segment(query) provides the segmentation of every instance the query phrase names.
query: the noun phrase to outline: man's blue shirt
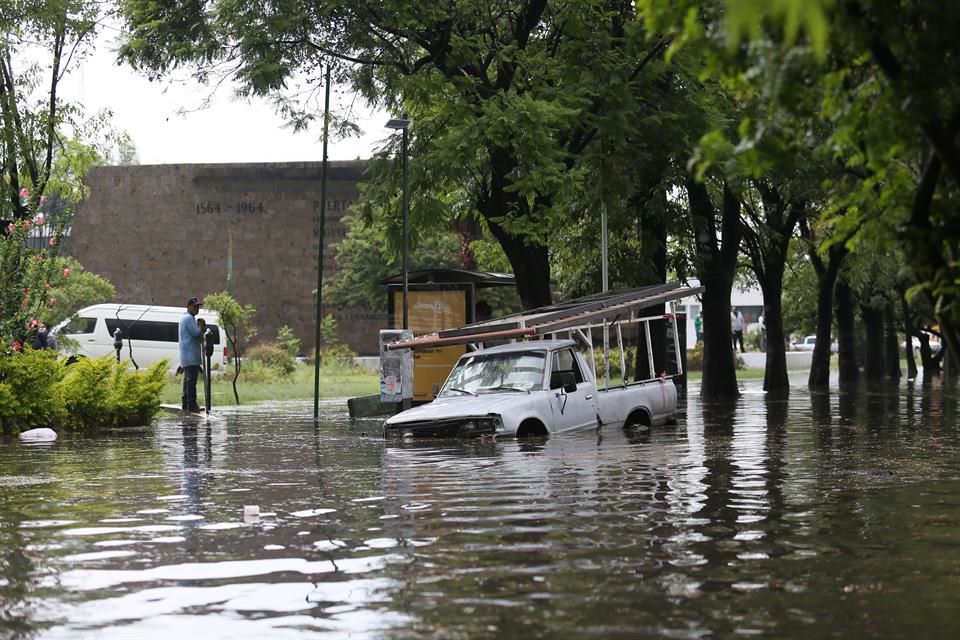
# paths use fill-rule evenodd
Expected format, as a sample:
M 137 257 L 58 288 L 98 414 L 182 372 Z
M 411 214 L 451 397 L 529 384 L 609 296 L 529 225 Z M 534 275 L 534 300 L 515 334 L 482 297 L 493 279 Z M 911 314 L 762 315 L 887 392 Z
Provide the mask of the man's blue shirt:
M 181 367 L 196 366 L 201 366 L 201 360 L 200 329 L 195 317 L 186 311 L 179 320 L 179 339 L 180 361 Z

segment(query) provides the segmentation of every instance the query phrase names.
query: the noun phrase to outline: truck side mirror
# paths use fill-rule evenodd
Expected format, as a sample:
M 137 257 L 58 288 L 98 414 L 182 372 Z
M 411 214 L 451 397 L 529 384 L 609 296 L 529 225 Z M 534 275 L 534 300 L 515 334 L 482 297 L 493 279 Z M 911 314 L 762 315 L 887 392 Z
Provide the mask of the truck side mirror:
M 571 393 L 577 391 L 577 386 L 574 373 L 570 371 L 565 371 L 560 373 L 561 385 L 565 393 Z

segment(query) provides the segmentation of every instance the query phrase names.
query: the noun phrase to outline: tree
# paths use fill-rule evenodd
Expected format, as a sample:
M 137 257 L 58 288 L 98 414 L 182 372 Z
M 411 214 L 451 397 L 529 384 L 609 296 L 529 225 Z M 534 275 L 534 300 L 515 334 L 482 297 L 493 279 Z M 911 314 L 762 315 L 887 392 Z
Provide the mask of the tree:
M 733 44 L 746 32 L 755 37 L 762 17 L 772 18 L 772 24 L 786 26 L 786 44 L 792 44 L 803 24 L 822 59 L 832 67 L 823 75 L 828 96 L 822 107 L 833 125 L 830 143 L 846 170 L 860 175 L 860 188 L 850 192 L 836 211 L 843 211 L 839 221 L 857 229 L 856 234 L 884 234 L 901 247 L 908 265 L 918 280 L 909 297 L 922 296 L 935 312 L 949 352 L 960 353 L 960 271 L 956 247 L 960 245 L 960 233 L 953 221 L 960 191 L 960 89 L 953 80 L 960 71 L 960 42 L 955 38 L 960 22 L 960 7 L 931 1 L 883 0 L 842 2 L 780 0 L 767 6 L 745 0 L 730 0 Z M 898 215 L 898 224 L 889 225 L 878 212 Z
M 79 262 L 69 257 L 59 257 L 54 259 L 53 271 L 58 274 L 69 273 L 69 277 L 60 277 L 51 287 L 47 295 L 56 302 L 39 313 L 39 319 L 51 327 L 70 317 L 82 308 L 95 304 L 107 302 L 113 298 L 115 291 L 114 286 L 103 277 L 85 270 Z
M 402 270 L 401 259 L 386 238 L 397 231 L 378 218 L 367 223 L 355 216 L 348 216 L 343 221 L 348 227 L 347 236 L 334 247 L 338 269 L 336 274 L 325 281 L 323 304 L 347 307 L 361 306 L 371 311 L 386 311 L 388 299 L 382 281 Z M 436 234 L 415 232 L 411 238 L 410 271 L 425 268 L 458 268 L 459 239 L 454 234 L 447 232 Z
M 87 168 L 97 158 L 98 146 L 84 142 L 97 139 L 103 129 L 105 113 L 86 120 L 81 107 L 64 100 L 60 93 L 60 83 L 90 50 L 105 12 L 103 3 L 87 0 L 64 0 L 60 2 L 9 3 L 0 13 L 0 22 L 5 36 L 0 43 L 0 171 L 4 177 L 5 203 L 0 210 L 0 218 L 10 214 L 14 220 L 23 220 L 36 212 L 42 198 L 52 192 L 70 202 L 75 202 L 83 191 L 80 182 Z M 25 188 L 28 198 L 20 196 Z
M 808 257 L 816 276 L 816 311 L 815 330 L 817 336 L 808 377 L 808 387 L 812 389 L 827 389 L 829 384 L 834 298 L 834 291 L 841 267 L 849 251 L 845 242 L 829 243 L 821 253 L 821 242 L 816 235 L 815 227 L 806 219 L 800 221 L 801 236 L 805 243 Z
M 604 151 L 626 153 L 630 147 L 623 140 L 637 141 L 638 115 L 657 110 L 644 102 L 668 41 L 643 29 L 630 2 L 608 0 L 526 1 L 474 0 L 443 5 L 424 5 L 403 0 L 313 3 L 291 0 L 263 5 L 226 2 L 182 3 L 128 0 L 121 5 L 131 36 L 120 52 L 133 66 L 158 75 L 178 66 L 191 65 L 203 79 L 218 68 L 233 68 L 243 93 L 272 95 L 295 124 L 307 125 L 313 117 L 299 99 L 317 88 L 322 65 L 334 64 L 337 78 L 348 81 L 370 101 L 411 117 L 411 217 L 418 225 L 475 215 L 500 244 L 513 269 L 521 301 L 528 309 L 550 303 L 549 240 L 568 223 L 571 204 L 579 198 L 589 173 L 582 161 L 605 140 L 621 140 Z M 384 208 L 399 190 L 375 172 L 366 199 Z
M 698 276 L 704 287 L 703 308 L 704 358 L 701 397 L 712 399 L 731 399 L 739 396 L 731 337 L 730 301 L 742 233 L 740 221 L 740 200 L 727 183 L 723 183 L 719 206 L 715 206 L 707 186 L 691 177 L 688 182 L 687 190 L 693 234 L 697 249 L 695 262 Z
M 245 344 L 240 340 L 250 341 L 255 334 L 251 320 L 256 311 L 249 305 L 243 306 L 227 292 L 221 292 L 206 295 L 202 303 L 205 307 L 218 313 L 220 321 L 227 335 L 234 361 L 234 376 L 232 380 L 232 386 L 235 397 L 236 404 L 240 404 L 237 388 L 237 381 L 240 375 L 242 363 L 242 345 L 245 349 Z
M 63 99 L 59 89 L 62 81 L 90 49 L 105 12 L 104 4 L 91 0 L 66 0 L 58 2 L 28 2 L 6 3 L 0 8 L 0 26 L 4 35 L 0 45 L 0 248 L 0 340 L 4 346 L 21 342 L 41 318 L 56 317 L 56 295 L 51 290 L 71 267 L 54 259 L 62 247 L 63 234 L 78 201 L 86 194 L 83 179 L 89 167 L 104 157 L 115 144 L 123 144 L 126 138 L 111 130 L 106 112 L 87 118 L 80 107 Z M 42 225 L 49 229 L 49 241 L 44 247 L 33 247 L 36 229 Z

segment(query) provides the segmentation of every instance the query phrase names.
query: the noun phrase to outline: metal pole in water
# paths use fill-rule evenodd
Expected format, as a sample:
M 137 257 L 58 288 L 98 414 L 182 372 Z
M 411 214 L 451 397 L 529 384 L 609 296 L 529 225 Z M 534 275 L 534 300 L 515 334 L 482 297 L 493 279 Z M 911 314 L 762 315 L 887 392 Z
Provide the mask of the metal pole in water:
M 605 201 L 601 200 L 601 222 L 602 248 L 602 291 L 605 293 L 609 291 L 608 253 L 608 240 L 607 217 L 607 210 Z
M 330 93 L 330 65 L 328 62 L 326 72 L 325 105 L 324 116 L 321 182 L 318 261 L 317 276 L 317 291 L 315 329 L 315 365 L 314 396 L 314 420 L 315 426 L 319 421 L 319 384 L 320 362 L 321 322 L 322 282 L 324 253 L 327 168 L 327 157 Z
M 203 351 L 204 359 L 204 377 L 205 405 L 206 413 L 209 414 L 212 406 L 212 389 L 211 366 L 211 360 L 214 348 L 213 337 L 213 333 L 211 329 L 207 328 L 204 335 L 204 347 Z
M 406 126 L 402 131 L 402 256 L 402 288 L 402 317 L 403 329 L 409 329 L 408 298 L 408 272 L 409 268 L 408 257 L 408 228 L 409 206 L 407 157 L 408 134 Z

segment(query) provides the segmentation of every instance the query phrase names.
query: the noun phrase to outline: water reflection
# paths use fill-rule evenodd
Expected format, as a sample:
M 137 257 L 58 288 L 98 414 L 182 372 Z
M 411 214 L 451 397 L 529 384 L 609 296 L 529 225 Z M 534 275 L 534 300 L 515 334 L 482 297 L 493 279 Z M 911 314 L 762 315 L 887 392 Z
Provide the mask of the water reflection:
M 956 398 L 951 390 L 919 385 L 915 387 L 858 388 L 773 399 L 749 389 L 736 403 L 706 404 L 691 396 L 685 424 L 646 431 L 612 429 L 525 442 L 385 442 L 367 425 L 351 425 L 338 404 L 325 405 L 323 423 L 315 429 L 309 403 L 231 412 L 208 425 L 162 420 L 150 429 L 67 439 L 43 451 L 8 442 L 0 451 L 0 612 L 0 635 L 20 637 L 344 637 L 399 638 L 444 637 L 794 637 L 953 634 L 952 593 L 960 560 L 960 450 L 956 426 Z M 244 517 L 244 506 L 258 506 L 259 517 Z

